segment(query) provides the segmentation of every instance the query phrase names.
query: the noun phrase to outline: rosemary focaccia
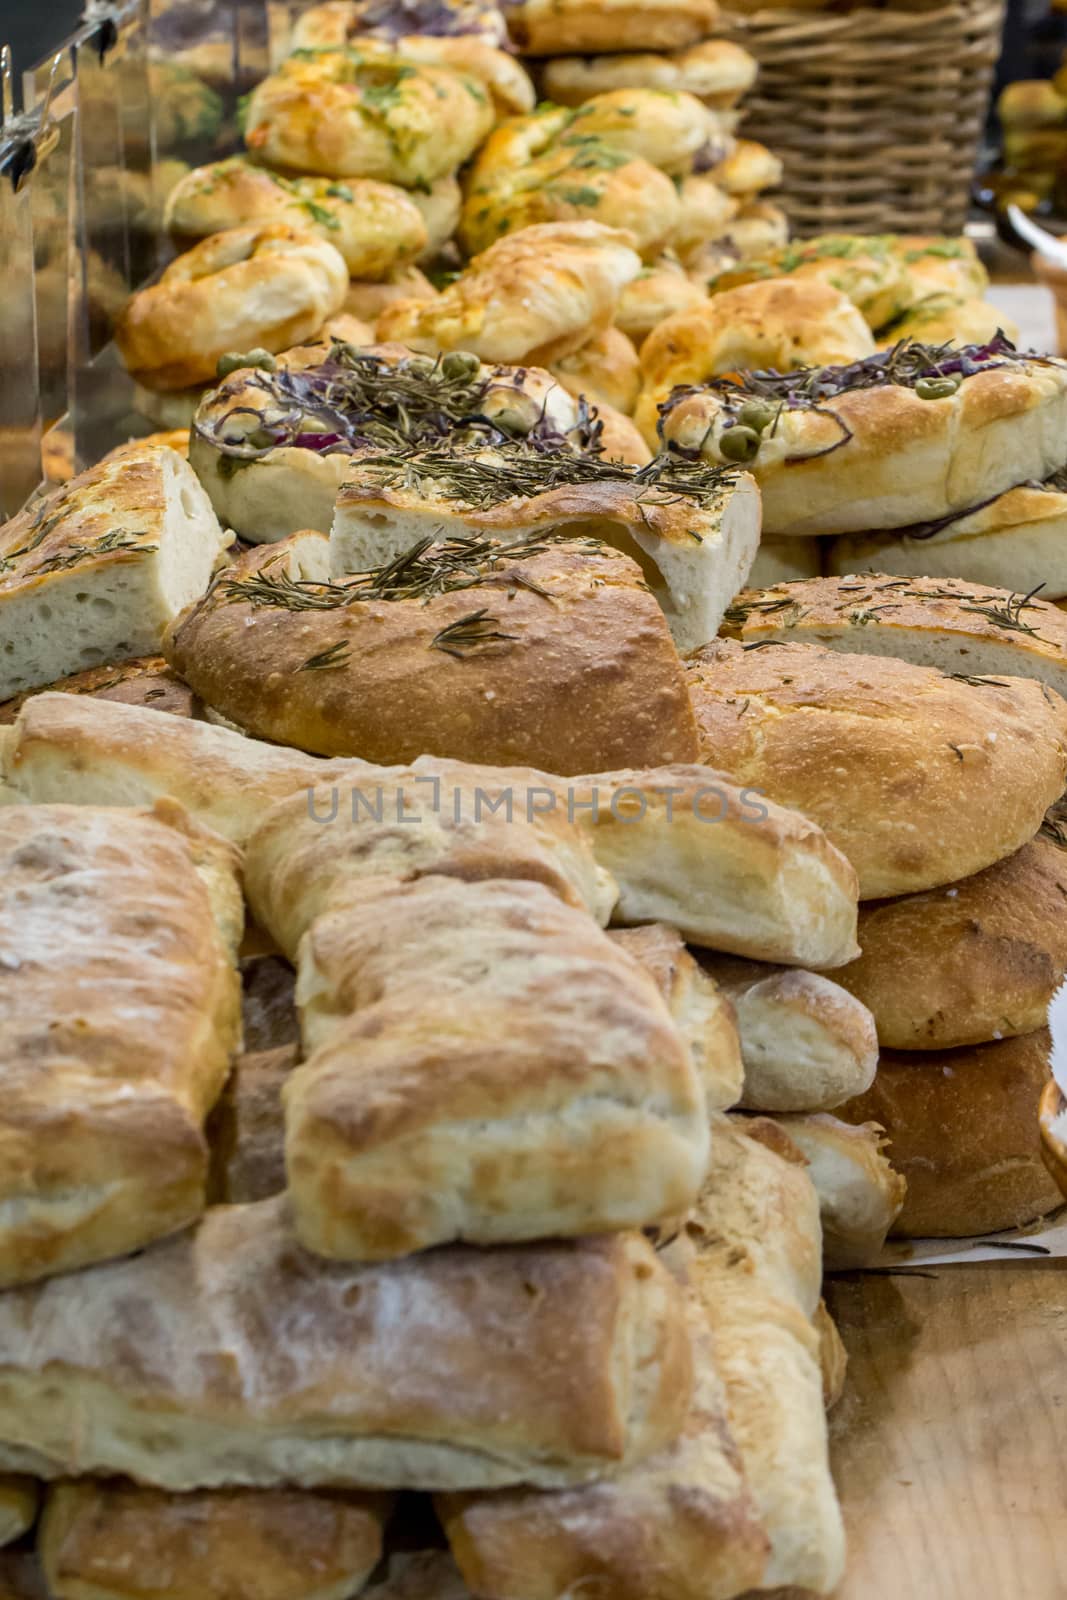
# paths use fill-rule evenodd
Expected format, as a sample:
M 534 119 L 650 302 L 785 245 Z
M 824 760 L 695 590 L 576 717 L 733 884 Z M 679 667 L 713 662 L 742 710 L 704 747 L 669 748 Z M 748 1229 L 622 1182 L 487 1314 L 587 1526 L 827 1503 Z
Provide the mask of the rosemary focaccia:
M 854 654 L 895 657 L 975 681 L 1006 676 L 1034 678 L 1067 696 L 1067 617 L 1060 608 L 1032 594 L 973 586 L 956 579 L 925 580 L 867 574 L 778 584 L 765 590 L 745 589 L 733 599 L 722 631 L 746 645 L 775 642 L 808 643 Z
M 410 761 L 425 753 L 488 764 L 531 765 L 560 774 L 607 769 L 632 756 L 647 765 L 694 758 L 696 740 L 683 669 L 665 619 L 634 562 L 590 537 L 560 539 L 525 530 L 497 541 L 483 533 L 458 530 L 437 543 L 411 535 L 400 558 L 393 557 L 354 576 L 330 578 L 330 544 L 319 534 L 300 535 L 247 553 L 225 572 L 203 600 L 180 617 L 167 640 L 167 657 L 211 707 L 248 733 L 322 755 L 353 756 L 385 764 Z
M 174 1600 L 318 1600 L 342 1600 L 361 1591 L 381 1557 L 383 1526 L 389 1511 L 388 1496 L 314 1493 L 297 1489 L 212 1490 L 177 1495 L 120 1480 L 85 1480 L 57 1485 L 49 1490 L 38 1538 L 40 1562 L 51 1592 L 64 1600 L 144 1600 L 147 1594 Z
M 494 108 L 489 94 L 478 79 L 443 67 L 415 62 L 375 40 L 362 47 L 295 51 L 250 93 L 245 118 L 245 142 L 255 158 L 274 168 L 335 178 L 370 178 L 416 189 L 455 171 L 477 149 L 494 124 Z
M 204 1209 L 208 1153 L 202 1126 L 226 1079 L 241 1024 L 235 956 L 244 917 L 231 847 L 190 824 L 181 809 L 162 801 L 152 813 L 61 805 L 0 807 L 0 933 L 5 971 L 0 1026 L 5 1092 L 0 1118 L 0 1284 L 20 1283 L 125 1253 L 188 1224 Z
M 183 239 L 196 239 L 244 224 L 280 221 L 319 235 L 340 250 L 352 279 L 376 280 L 418 256 L 427 244 L 428 232 L 418 205 L 401 188 L 369 179 L 334 180 L 315 177 L 285 178 L 239 155 L 192 170 L 168 194 L 164 226 Z
M 878 899 L 953 883 L 1012 854 L 1036 834 L 1048 806 L 1062 794 L 1067 773 L 1067 707 L 1059 695 L 1029 678 L 962 680 L 897 659 L 854 656 L 812 644 L 775 643 L 751 650 L 734 640 L 718 640 L 693 656 L 690 664 L 692 697 L 708 764 L 812 818 L 851 861 L 859 876 L 861 899 Z
M 807 1170 L 819 1198 L 824 1266 L 829 1271 L 850 1270 L 875 1264 L 886 1238 L 901 1211 L 907 1190 L 906 1179 L 891 1165 L 884 1130 L 876 1123 L 852 1123 L 821 1113 L 774 1118 L 807 1160 Z
M 960 579 L 971 584 L 987 584 L 1051 600 L 1067 597 L 1067 472 L 1058 471 L 1043 482 L 1025 483 L 981 505 L 886 534 L 871 533 L 840 537 L 826 542 L 826 571 L 839 576 L 872 572 L 932 579 Z
M 907 341 L 846 366 L 813 366 L 798 372 L 746 372 L 674 391 L 660 408 L 659 432 L 671 448 L 709 461 L 746 461 L 761 485 L 765 530 L 772 535 L 846 534 L 899 529 L 969 514 L 1029 480 L 1041 482 L 1064 466 L 1067 443 L 1067 360 L 1021 353 L 999 335 L 987 345 L 932 347 Z
M 593 413 L 542 369 L 486 366 L 465 351 L 434 359 L 395 344 L 357 348 L 338 340 L 325 349 L 306 348 L 283 362 L 238 368 L 205 397 L 194 418 L 189 457 L 223 521 L 251 543 L 269 542 L 306 529 L 330 532 L 338 491 L 349 474 L 353 455 L 427 447 L 463 453 L 481 447 L 506 447 L 517 437 L 538 450 L 586 451 L 598 448 L 603 431 Z
M 0 1295 L 0 1456 L 33 1457 L 46 1477 L 125 1474 L 144 1484 L 177 1491 L 226 1486 L 474 1489 L 526 1482 L 552 1488 L 587 1480 L 653 1454 L 678 1433 L 690 1403 L 692 1368 L 681 1289 L 637 1233 L 490 1251 L 454 1247 L 375 1267 L 338 1265 L 301 1250 L 282 1200 L 210 1209 L 199 1225 L 132 1257 Z
M 367 457 L 357 461 L 339 495 L 330 542 L 331 570 L 338 578 L 396 562 L 418 547 L 430 554 L 434 544 L 474 540 L 514 551 L 546 541 L 580 548 L 598 544 L 632 559 L 664 612 L 679 650 L 686 653 L 714 638 L 727 608 L 751 567 L 759 541 L 759 502 L 750 477 L 733 470 L 714 471 L 663 454 L 641 469 L 590 455 L 557 455 L 548 459 L 534 448 L 456 457 L 437 450 L 392 459 Z
M 493 0 L 327 0 L 302 12 L 295 21 L 289 43 L 291 49 L 337 48 L 368 37 L 392 42 L 410 35 L 473 39 L 504 48 L 509 41 L 503 13 Z
M 0 527 L 0 635 L 0 701 L 97 665 L 156 653 L 164 627 L 185 605 L 203 593 L 230 535 L 223 531 L 193 470 L 176 452 L 164 447 L 148 447 L 115 460 L 102 462 Z

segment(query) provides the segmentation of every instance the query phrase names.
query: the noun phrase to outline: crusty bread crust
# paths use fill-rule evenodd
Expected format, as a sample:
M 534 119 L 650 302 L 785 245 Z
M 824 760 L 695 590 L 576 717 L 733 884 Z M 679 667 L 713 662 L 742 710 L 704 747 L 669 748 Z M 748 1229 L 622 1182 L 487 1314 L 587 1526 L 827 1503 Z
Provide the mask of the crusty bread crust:
M 719 14 L 718 0 L 607 0 L 519 0 L 507 10 L 507 22 L 511 38 L 522 51 L 534 55 L 554 55 L 571 52 L 593 55 L 606 52 L 675 50 L 696 44 L 711 32 Z

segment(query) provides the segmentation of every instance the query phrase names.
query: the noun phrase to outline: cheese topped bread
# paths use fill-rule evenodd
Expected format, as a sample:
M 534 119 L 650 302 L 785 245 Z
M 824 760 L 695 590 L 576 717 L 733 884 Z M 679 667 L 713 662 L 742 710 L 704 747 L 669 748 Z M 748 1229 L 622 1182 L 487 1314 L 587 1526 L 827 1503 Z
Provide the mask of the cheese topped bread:
M 19 514 L 0 529 L 0 701 L 96 665 L 156 653 L 165 624 L 203 591 L 230 536 L 224 533 L 193 470 L 173 449 L 147 447 L 100 464 L 75 478 L 58 493 Z

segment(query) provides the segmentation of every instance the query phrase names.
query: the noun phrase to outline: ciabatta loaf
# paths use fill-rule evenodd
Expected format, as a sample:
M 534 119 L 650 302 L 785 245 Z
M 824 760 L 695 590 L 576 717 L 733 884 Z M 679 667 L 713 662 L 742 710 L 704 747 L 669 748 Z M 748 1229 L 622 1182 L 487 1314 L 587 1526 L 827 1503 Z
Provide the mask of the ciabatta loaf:
M 193 470 L 174 450 L 148 447 L 141 452 L 99 464 L 0 529 L 0 631 L 0 701 L 94 665 L 155 653 L 167 622 L 204 591 L 227 539 Z
M 23 1282 L 133 1250 L 192 1221 L 204 1208 L 208 1160 L 203 1123 L 221 1089 L 239 1036 L 239 989 L 235 961 L 243 918 L 232 849 L 211 835 L 199 833 L 175 806 L 162 801 L 155 815 L 68 806 L 0 807 L 0 1044 L 5 1090 L 0 1116 L 0 1285 Z
M 388 1511 L 387 1497 L 313 1493 L 291 1489 L 218 1490 L 176 1495 L 122 1481 L 85 1480 L 55 1486 L 48 1495 L 38 1540 L 41 1565 L 51 1592 L 61 1600 L 143 1600 L 147 1593 L 170 1600 L 316 1600 L 343 1600 L 360 1592 L 381 1557 L 383 1525 Z
M 653 1453 L 680 1431 L 691 1397 L 691 1359 L 681 1290 L 639 1235 L 484 1252 L 457 1248 L 377 1267 L 340 1267 L 303 1252 L 292 1233 L 282 1200 L 211 1210 L 199 1226 L 138 1256 L 0 1295 L 0 1457 L 32 1458 L 47 1476 L 126 1474 L 150 1485 L 181 1491 L 223 1485 L 477 1488 L 529 1482 L 553 1488 L 595 1477 Z

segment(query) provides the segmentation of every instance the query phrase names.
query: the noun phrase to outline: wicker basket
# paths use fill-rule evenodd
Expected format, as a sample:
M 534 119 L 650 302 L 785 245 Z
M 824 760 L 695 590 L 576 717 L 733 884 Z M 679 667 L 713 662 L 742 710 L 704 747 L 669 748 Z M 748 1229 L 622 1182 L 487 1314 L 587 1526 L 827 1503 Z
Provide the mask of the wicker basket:
M 827 231 L 959 232 L 963 225 L 1002 29 L 1004 0 L 957 0 L 919 9 L 857 10 L 841 15 L 772 9 L 728 16 L 726 31 L 758 59 L 761 77 L 745 103 L 744 134 L 770 145 L 786 165 L 780 200 L 800 236 Z

